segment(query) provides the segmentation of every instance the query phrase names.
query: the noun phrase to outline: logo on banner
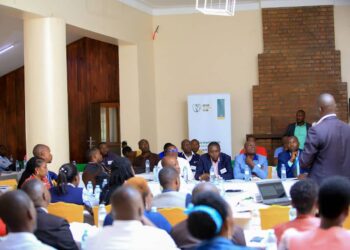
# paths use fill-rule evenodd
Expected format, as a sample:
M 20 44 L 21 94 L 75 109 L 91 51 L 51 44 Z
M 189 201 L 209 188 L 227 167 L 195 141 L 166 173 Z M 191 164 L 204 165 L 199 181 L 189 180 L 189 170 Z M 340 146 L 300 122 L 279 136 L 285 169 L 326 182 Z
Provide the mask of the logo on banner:
M 193 104 L 193 106 L 192 107 L 194 112 L 198 113 L 201 109 L 201 104 Z
M 211 104 L 193 104 L 192 109 L 193 107 L 193 111 L 197 113 L 201 111 L 206 112 L 208 112 L 213 108 L 209 105 Z

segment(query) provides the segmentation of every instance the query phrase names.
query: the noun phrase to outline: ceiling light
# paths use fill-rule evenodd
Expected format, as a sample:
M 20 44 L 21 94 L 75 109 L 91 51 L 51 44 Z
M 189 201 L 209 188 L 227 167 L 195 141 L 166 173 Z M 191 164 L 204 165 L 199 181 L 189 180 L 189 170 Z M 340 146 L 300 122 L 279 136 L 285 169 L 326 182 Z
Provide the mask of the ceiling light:
M 12 44 L 8 46 L 1 49 L 0 50 L 0 54 L 2 54 L 13 48 L 15 46 Z
M 196 0 L 196 9 L 204 14 L 209 15 L 231 16 L 235 15 L 234 14 L 235 8 L 235 4 L 236 0 Z

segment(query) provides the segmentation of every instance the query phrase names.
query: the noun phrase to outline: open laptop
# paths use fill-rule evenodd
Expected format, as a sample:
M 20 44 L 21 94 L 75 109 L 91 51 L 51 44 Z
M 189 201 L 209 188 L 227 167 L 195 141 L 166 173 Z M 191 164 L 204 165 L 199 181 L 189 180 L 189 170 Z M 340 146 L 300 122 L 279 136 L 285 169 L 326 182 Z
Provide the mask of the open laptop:
M 291 200 L 287 195 L 285 191 L 284 187 L 281 181 L 282 180 L 267 180 L 269 181 L 265 181 L 257 182 L 257 185 L 262 198 L 262 202 L 267 205 L 289 205 L 291 204 Z

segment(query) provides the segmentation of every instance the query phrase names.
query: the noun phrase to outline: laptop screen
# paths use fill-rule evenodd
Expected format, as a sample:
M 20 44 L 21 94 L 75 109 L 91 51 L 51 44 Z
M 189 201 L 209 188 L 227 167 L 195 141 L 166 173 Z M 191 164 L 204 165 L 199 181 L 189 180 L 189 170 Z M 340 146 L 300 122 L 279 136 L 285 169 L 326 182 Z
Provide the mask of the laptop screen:
M 274 182 L 258 183 L 258 187 L 262 196 L 263 200 L 273 199 L 286 197 L 286 194 L 283 186 L 281 182 L 279 180 L 278 182 Z

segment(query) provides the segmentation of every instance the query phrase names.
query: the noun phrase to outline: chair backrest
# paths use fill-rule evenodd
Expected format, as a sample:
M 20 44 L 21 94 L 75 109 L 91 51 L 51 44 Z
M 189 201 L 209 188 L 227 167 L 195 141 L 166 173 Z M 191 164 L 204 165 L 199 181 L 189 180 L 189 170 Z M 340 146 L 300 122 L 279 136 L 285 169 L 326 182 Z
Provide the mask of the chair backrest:
M 284 206 L 273 205 L 268 208 L 260 209 L 259 208 L 261 223 L 261 228 L 262 230 L 271 229 L 275 226 L 279 224 L 284 223 L 289 221 L 289 213 L 290 207 Z
M 272 173 L 273 167 L 272 166 L 268 166 L 268 177 L 266 178 L 271 179 L 272 179 Z
M 98 225 L 98 212 L 99 206 L 94 206 L 93 209 L 93 213 L 94 223 L 97 227 Z M 106 212 L 108 215 L 111 211 L 111 205 L 107 205 L 106 207 L 105 205 L 106 211 Z
M 179 208 L 175 207 L 177 208 L 168 208 L 158 209 L 158 212 L 164 216 L 172 226 L 173 226 L 187 219 L 187 215 L 184 213 L 184 209 L 183 208 Z
M 84 210 L 84 206 L 70 203 L 60 202 L 56 202 L 58 203 L 50 203 L 48 207 L 48 211 L 49 213 L 65 219 L 70 223 L 73 222 L 78 222 L 82 223 L 84 222 L 84 218 L 83 214 Z
M 8 179 L 6 180 L 0 180 L 0 186 L 7 186 L 11 189 L 9 190 L 16 190 L 17 188 L 17 186 L 18 184 L 16 179 Z

